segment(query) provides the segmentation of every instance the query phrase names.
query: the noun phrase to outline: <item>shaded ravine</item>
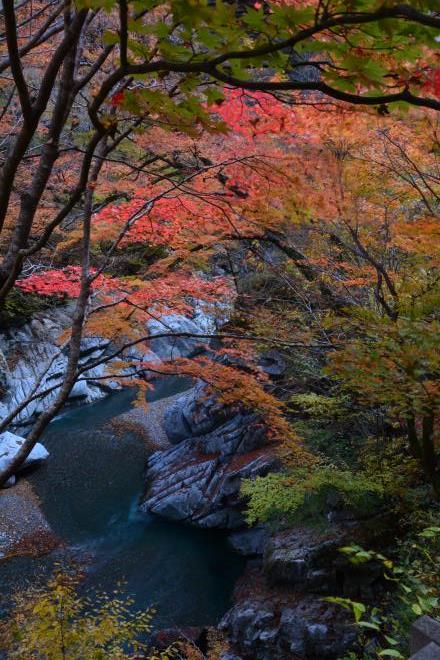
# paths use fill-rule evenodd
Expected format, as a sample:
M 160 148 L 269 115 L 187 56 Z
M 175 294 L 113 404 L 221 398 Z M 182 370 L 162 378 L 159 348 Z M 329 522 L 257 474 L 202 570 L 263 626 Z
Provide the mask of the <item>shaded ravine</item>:
M 243 567 L 243 561 L 230 550 L 225 540 L 220 534 L 172 524 L 138 512 L 137 503 L 144 486 L 143 475 L 147 452 L 143 443 L 131 433 L 116 434 L 108 421 L 130 409 L 133 392 L 122 391 L 94 404 L 68 410 L 51 424 L 42 441 L 50 453 L 49 460 L 28 478 L 42 502 L 42 508 L 55 534 L 62 539 L 66 547 L 40 559 L 18 557 L 0 564 L 1 592 L 5 603 L 12 591 L 32 581 L 43 580 L 50 572 L 55 562 L 78 561 L 86 576 L 81 587 L 89 593 L 95 590 L 113 591 L 122 580 L 122 591 L 133 597 L 135 609 L 154 605 L 156 609 L 155 625 L 159 627 L 214 624 L 229 607 L 233 586 Z M 153 400 L 170 396 L 188 387 L 188 383 L 183 380 L 169 378 L 158 383 L 149 398 Z

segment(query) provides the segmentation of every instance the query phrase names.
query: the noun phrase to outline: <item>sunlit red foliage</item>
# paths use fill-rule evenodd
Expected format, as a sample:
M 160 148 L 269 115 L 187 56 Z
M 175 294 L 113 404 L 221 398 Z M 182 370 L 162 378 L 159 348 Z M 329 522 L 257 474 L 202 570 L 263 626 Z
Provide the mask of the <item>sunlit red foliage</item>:
M 249 140 L 253 140 L 262 136 L 283 135 L 283 140 L 290 142 L 302 127 L 301 112 L 298 117 L 294 109 L 271 95 L 261 92 L 245 92 L 239 89 L 225 90 L 225 100 L 216 105 L 211 106 L 210 110 L 218 115 L 233 132 Z
M 36 273 L 26 278 L 17 281 L 17 286 L 23 291 L 29 293 L 37 293 L 44 296 L 65 297 L 75 297 L 79 296 L 80 286 L 81 268 L 77 266 L 68 266 L 62 269 L 46 270 L 40 273 Z M 103 292 L 116 291 L 122 284 L 119 280 L 107 277 L 103 275 L 99 275 L 94 281 L 93 288 Z
M 339 295 L 366 296 L 377 287 L 377 272 L 373 264 L 346 249 L 347 243 L 359 239 L 362 248 L 378 257 L 388 248 L 439 260 L 432 237 L 437 235 L 437 220 L 431 215 L 408 222 L 401 212 L 403 202 L 412 206 L 418 195 L 398 174 L 405 171 L 405 158 L 430 166 L 422 147 L 428 145 L 427 122 L 413 113 L 413 123 L 358 110 L 289 107 L 269 94 L 225 90 L 225 99 L 209 108 L 230 130 L 223 134 L 203 132 L 198 138 L 165 130 L 157 125 L 136 137 L 138 149 L 156 149 L 168 168 L 176 167 L 177 177 L 158 177 L 157 171 L 128 174 L 123 163 L 106 163 L 96 192 L 103 198 L 124 193 L 126 200 L 106 204 L 92 217 L 92 242 L 104 253 L 114 242 L 122 252 L 129 246 L 149 245 L 161 248 L 155 261 L 135 276 L 123 278 L 102 274 L 93 283 L 96 305 L 115 305 L 90 315 L 85 332 L 119 339 L 123 337 L 136 340 L 144 335 L 148 319 L 169 313 L 192 314 L 194 302 L 223 303 L 234 295 L 228 280 L 189 273 L 201 267 L 210 272 L 211 258 L 237 239 L 259 240 L 269 232 L 278 232 L 295 243 L 296 235 L 306 231 L 304 262 L 313 269 L 317 281 L 331 287 Z M 266 388 L 267 380 L 259 369 L 242 370 L 221 363 L 224 348 L 219 350 L 217 359 L 177 360 L 160 364 L 160 373 L 182 373 L 204 380 L 228 406 L 241 405 L 260 413 L 274 440 L 297 442 L 284 416 L 283 406 Z M 80 269 L 71 267 L 38 273 L 18 282 L 21 290 L 49 296 L 78 296 Z M 290 322 L 299 341 L 310 342 L 313 333 Z M 65 241 L 74 244 L 81 236 L 75 230 L 66 232 Z M 282 324 L 269 319 L 265 325 L 269 335 Z M 122 92 L 113 95 L 112 106 L 117 107 L 124 101 Z M 413 140 L 414 130 L 422 137 L 418 144 Z
M 100 274 L 92 281 L 92 289 L 102 297 L 116 300 L 120 299 L 122 304 L 133 304 L 138 306 L 142 309 L 164 313 L 171 311 L 182 313 L 192 310 L 189 300 L 199 298 L 206 302 L 216 302 L 230 295 L 231 291 L 226 280 L 220 277 L 208 279 L 184 272 L 172 272 L 164 276 L 148 280 L 143 280 L 131 278 L 125 280 Z M 17 282 L 21 290 L 28 293 L 37 293 L 44 296 L 63 297 L 75 297 L 79 295 L 81 271 L 79 267 L 70 266 L 63 269 L 49 270 L 28 277 Z
M 437 69 L 430 70 L 426 77 L 426 81 L 424 84 L 424 89 L 429 92 L 431 92 L 434 97 L 440 98 L 440 68 L 435 68 Z

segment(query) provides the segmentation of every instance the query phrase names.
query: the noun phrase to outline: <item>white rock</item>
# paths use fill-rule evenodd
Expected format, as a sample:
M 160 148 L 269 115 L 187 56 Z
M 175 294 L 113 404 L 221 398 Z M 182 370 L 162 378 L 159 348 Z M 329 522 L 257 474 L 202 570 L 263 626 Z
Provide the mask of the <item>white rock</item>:
M 16 481 L 16 477 L 17 476 L 13 475 L 4 483 L 3 488 L 9 488 L 15 485 Z
M 71 323 L 71 315 L 65 310 L 58 308 L 38 317 L 19 329 L 11 329 L 0 335 L 0 348 L 4 353 L 3 357 L 6 367 L 0 364 L 0 370 L 4 381 L 2 389 L 6 391 L 0 404 L 0 418 L 4 418 L 8 413 L 12 411 L 37 388 L 37 392 L 49 389 L 61 383 L 65 372 L 67 361 L 67 353 L 60 348 L 60 337 L 68 328 Z M 83 373 L 88 380 L 75 386 L 70 398 L 89 402 L 94 401 L 104 396 L 114 386 L 105 381 L 92 382 L 94 378 L 100 379 L 105 373 L 106 365 L 102 364 Z M 57 396 L 58 390 L 52 389 L 49 393 L 30 402 L 14 419 L 15 424 L 27 424 L 36 415 L 47 409 Z M 109 345 L 109 340 L 98 337 L 85 337 L 81 344 L 80 366 L 85 366 L 101 357 Z
M 70 398 L 84 398 L 86 399 L 90 397 L 91 393 L 87 383 L 85 380 L 78 380 L 74 385 L 70 393 Z
M 159 358 L 152 350 L 146 349 L 144 345 L 141 344 L 130 347 L 124 354 L 124 358 L 125 357 L 129 360 L 133 360 L 137 362 L 159 362 Z
M 7 431 L 0 434 L 0 471 L 4 470 L 11 462 L 25 441 L 25 438 L 19 436 Z M 45 447 L 40 443 L 36 443 L 36 444 L 25 461 L 24 466 L 27 466 L 36 461 L 45 460 L 49 455 L 49 454 Z
M 151 319 L 147 324 L 150 335 L 165 335 L 165 336 L 150 340 L 150 344 L 151 350 L 161 359 L 167 360 L 182 357 L 188 357 L 196 354 L 207 346 L 207 340 L 203 338 L 198 339 L 196 335 L 205 334 L 203 330 L 192 320 L 181 315 L 175 314 L 169 315 L 165 315 L 159 319 Z M 187 333 L 196 337 L 179 336 L 179 333 Z
M 65 336 L 71 324 L 72 306 L 44 312 L 19 329 L 11 328 L 0 334 L 0 377 L 3 394 L 0 403 L 0 419 L 5 417 L 28 397 L 48 389 L 48 393 L 32 400 L 14 419 L 14 425 L 26 425 L 53 403 L 59 390 L 55 388 L 62 383 L 67 363 L 67 352 L 61 349 L 60 337 Z M 166 336 L 132 348 L 122 357 L 145 363 L 195 355 L 208 347 L 209 339 L 196 336 L 213 332 L 227 315 L 227 311 L 220 304 L 212 303 L 212 315 L 209 307 L 193 299 L 194 314 L 192 319 L 176 314 L 165 315 L 161 320 L 152 320 L 147 324 L 150 334 L 170 334 L 182 332 L 197 335 L 193 337 Z M 121 385 L 115 381 L 103 378 L 107 372 L 107 364 L 100 364 L 83 372 L 84 381 L 77 383 L 71 392 L 70 399 L 87 403 L 100 399 L 114 389 L 120 389 Z M 81 343 L 80 367 L 87 367 L 111 350 L 108 339 L 100 337 L 84 337 Z M 133 367 L 128 367 L 125 373 L 130 373 Z

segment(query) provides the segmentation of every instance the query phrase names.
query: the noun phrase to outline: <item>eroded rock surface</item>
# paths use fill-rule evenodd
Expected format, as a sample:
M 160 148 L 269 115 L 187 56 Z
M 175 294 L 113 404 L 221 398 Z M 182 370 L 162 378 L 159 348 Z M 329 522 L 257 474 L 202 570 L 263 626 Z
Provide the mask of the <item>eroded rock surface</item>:
M 235 531 L 229 535 L 229 543 L 234 550 L 240 554 L 251 557 L 255 556 L 262 555 L 266 547 L 268 541 L 270 537 L 270 533 L 267 527 L 263 525 L 259 525 L 252 528 Z
M 0 334 L 0 418 L 5 417 L 29 396 L 51 389 L 47 394 L 28 403 L 14 420 L 14 425 L 20 428 L 32 422 L 36 415 L 47 408 L 56 397 L 57 389 L 53 387 L 62 381 L 67 362 L 67 352 L 63 335 L 68 332 L 72 321 L 73 308 L 70 304 L 37 314 L 33 320 L 18 328 L 9 328 Z M 171 356 L 189 356 L 206 348 L 206 344 L 194 339 L 184 338 L 163 337 L 152 341 L 149 348 L 141 344 L 131 347 L 122 357 L 131 362 L 157 362 Z M 74 385 L 69 398 L 71 402 L 90 403 L 119 388 L 118 384 L 110 379 L 102 379 L 106 372 L 107 364 L 101 364 L 84 371 L 82 379 Z M 198 314 L 192 320 L 180 315 L 172 315 L 160 321 L 151 321 L 148 330 L 153 334 L 164 332 L 188 332 L 197 333 L 206 332 L 207 325 L 215 326 L 214 316 Z M 85 367 L 112 353 L 111 341 L 101 337 L 84 337 L 81 344 L 80 367 Z
M 269 600 L 253 599 L 246 600 L 232 608 L 223 619 L 219 628 L 226 632 L 233 648 L 243 660 L 292 660 L 300 658 L 314 659 L 327 658 L 338 658 L 354 642 L 354 633 L 351 626 L 342 619 L 336 608 L 324 604 L 318 599 L 310 596 L 297 602 L 293 600 L 284 606 L 276 599 Z
M 168 408 L 164 416 L 164 428 L 171 443 L 176 444 L 181 441 L 193 437 L 199 437 L 211 432 L 226 422 L 231 420 L 231 411 L 226 407 L 212 397 L 206 397 L 204 393 L 204 388 L 203 384 L 199 384 L 184 393 Z
M 244 660 L 278 660 L 319 659 L 323 658 L 334 659 L 341 657 L 354 642 L 355 636 L 353 628 L 342 609 L 325 602 L 318 596 L 294 591 L 283 586 L 276 586 L 269 584 L 261 570 L 254 568 L 247 571 L 237 592 L 236 604 L 223 618 L 219 625 L 220 630 L 225 634 L 229 643 L 231 655 Z
M 354 566 L 339 548 L 356 542 L 370 547 L 392 529 L 386 513 L 376 511 L 368 519 L 356 520 L 348 516 L 344 524 L 331 522 L 312 525 L 301 524 L 271 533 L 264 526 L 232 535 L 242 550 L 264 549 L 253 553 L 262 557 L 248 563 L 248 568 L 236 590 L 234 607 L 223 618 L 220 628 L 225 634 L 233 653 L 243 660 L 288 660 L 325 658 L 338 660 L 355 642 L 355 632 L 351 620 L 342 608 L 325 601 L 326 596 L 336 596 L 362 601 L 377 602 L 385 586 L 382 564 L 373 561 Z
M 62 380 L 67 362 L 67 352 L 64 348 L 59 336 L 71 325 L 71 307 L 65 307 L 47 311 L 38 315 L 29 323 L 19 328 L 9 329 L 0 336 L 0 349 L 3 355 L 2 366 L 3 395 L 0 405 L 0 416 L 4 417 L 29 396 L 53 387 Z M 108 380 L 97 380 L 105 373 L 105 364 L 85 371 L 84 376 L 85 380 L 76 383 L 70 395 L 70 400 L 90 402 L 100 398 L 117 386 Z M 109 341 L 98 337 L 83 338 L 81 349 L 80 365 L 85 366 L 104 356 L 109 347 Z M 15 425 L 24 425 L 32 421 L 35 415 L 46 409 L 56 397 L 57 390 L 53 389 L 44 396 L 31 401 L 17 416 L 14 421 Z
M 357 599 L 371 598 L 382 585 L 382 566 L 374 562 L 356 565 L 352 564 L 340 550 L 343 546 L 358 542 L 369 544 L 361 526 L 353 527 L 344 527 L 340 525 L 330 525 L 321 530 L 303 526 L 299 526 L 273 534 L 265 544 L 263 560 L 263 571 L 270 584 L 287 585 L 297 590 L 312 592 L 324 595 L 336 595 Z M 373 535 L 369 535 L 369 541 L 373 541 Z M 378 518 L 378 531 L 381 520 Z
M 150 341 L 150 347 L 153 353 L 159 358 L 165 360 L 192 356 L 202 352 L 207 348 L 208 339 L 201 339 L 185 336 L 180 336 L 172 337 L 164 336 Z M 171 333 L 202 334 L 206 334 L 207 322 L 203 316 L 196 317 L 191 319 L 178 314 L 163 315 L 160 319 L 151 319 L 148 323 L 148 329 L 151 335 L 158 335 Z M 208 332 L 215 332 L 215 327 L 209 328 Z
M 266 474 L 277 466 L 278 460 L 274 447 L 269 443 L 264 429 L 259 422 L 257 415 L 240 412 L 232 413 L 212 397 L 205 397 L 203 386 L 199 384 L 177 399 L 165 415 L 165 428 L 174 446 L 167 450 L 154 453 L 148 461 L 146 493 L 140 508 L 155 513 L 165 518 L 205 527 L 236 529 L 244 526 L 242 504 L 239 493 L 242 479 Z

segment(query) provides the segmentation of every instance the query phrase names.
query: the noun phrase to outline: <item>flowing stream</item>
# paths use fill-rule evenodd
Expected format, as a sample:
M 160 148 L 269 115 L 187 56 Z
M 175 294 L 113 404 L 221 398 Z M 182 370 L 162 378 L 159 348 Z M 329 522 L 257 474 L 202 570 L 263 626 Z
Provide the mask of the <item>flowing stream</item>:
M 243 567 L 243 561 L 230 550 L 223 536 L 218 533 L 172 524 L 138 512 L 137 503 L 144 486 L 142 477 L 147 454 L 144 444 L 131 433 L 117 434 L 108 422 L 114 417 L 130 409 L 133 393 L 125 390 L 93 404 L 68 410 L 50 425 L 42 441 L 51 453 L 48 461 L 29 477 L 42 502 L 42 508 L 53 530 L 64 542 L 65 548 L 38 559 L 18 557 L 0 564 L 1 593 L 5 599 L 16 588 L 21 588 L 31 581 L 45 580 L 56 562 L 64 562 L 74 557 L 86 574 L 81 587 L 89 594 L 95 591 L 112 592 L 122 581 L 122 591 L 133 597 L 135 608 L 155 607 L 157 613 L 154 622 L 157 627 L 214 624 L 229 607 L 233 586 Z M 149 399 L 154 400 L 169 396 L 187 388 L 190 384 L 182 379 L 168 378 L 157 383 Z

